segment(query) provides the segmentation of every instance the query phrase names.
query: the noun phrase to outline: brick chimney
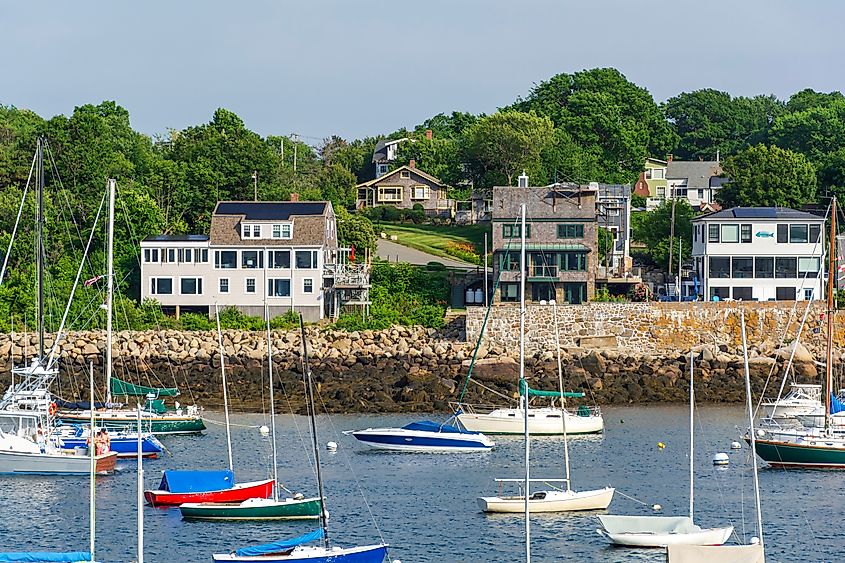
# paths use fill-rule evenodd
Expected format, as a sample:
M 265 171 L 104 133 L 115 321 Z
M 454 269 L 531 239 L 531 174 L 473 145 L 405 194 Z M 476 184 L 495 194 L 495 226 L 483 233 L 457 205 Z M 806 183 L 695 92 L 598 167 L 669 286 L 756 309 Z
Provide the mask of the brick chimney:
M 415 159 L 410 159 L 408 167 L 413 169 L 416 168 L 416 164 Z
M 290 202 L 299 202 L 299 193 L 291 193 L 290 196 Z
M 432 140 L 433 136 L 433 133 L 431 129 L 427 129 L 425 132 L 425 136 L 427 140 Z

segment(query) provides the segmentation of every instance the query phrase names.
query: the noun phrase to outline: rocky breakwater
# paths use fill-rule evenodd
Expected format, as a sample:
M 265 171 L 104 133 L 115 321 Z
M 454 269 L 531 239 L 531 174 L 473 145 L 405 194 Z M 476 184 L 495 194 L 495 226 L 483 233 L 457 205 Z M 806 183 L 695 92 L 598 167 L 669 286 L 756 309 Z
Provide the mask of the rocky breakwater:
M 311 327 L 307 329 L 311 367 L 317 384 L 318 402 L 331 412 L 409 412 L 444 411 L 461 396 L 475 348 L 464 341 L 463 326 L 458 324 L 439 331 L 413 327 L 396 327 L 382 331 L 338 332 Z M 148 331 L 115 333 L 114 343 L 114 376 L 131 382 L 155 386 L 179 386 L 183 405 L 194 402 L 212 408 L 221 405 L 222 386 L 217 332 Z M 662 354 L 570 348 L 561 353 L 566 388 L 585 391 L 585 403 L 612 404 L 686 401 L 688 390 L 688 353 L 673 350 Z M 258 332 L 226 331 L 222 332 L 231 400 L 235 409 L 260 411 L 267 408 L 267 334 Z M 736 402 L 744 399 L 743 363 L 738 351 L 721 344 L 694 347 L 699 359 L 696 363 L 697 394 L 701 401 Z M 500 403 L 517 398 L 518 350 L 483 346 L 477 352 L 471 382 L 466 385 L 465 403 Z M 69 334 L 60 345 L 61 373 L 53 388 L 62 398 L 87 398 L 87 365 L 94 363 L 97 380 L 102 383 L 104 336 L 100 331 Z M 297 331 L 274 331 L 272 338 L 279 410 L 304 412 L 300 335 Z M 753 387 L 758 394 L 771 372 L 770 392 L 775 389 L 791 349 L 761 345 L 750 350 Z M 0 335 L 0 386 L 9 385 L 12 364 L 18 365 L 35 352 L 34 337 Z M 543 350 L 528 357 L 526 370 L 532 388 L 557 389 L 557 360 L 553 352 Z M 816 382 L 820 379 L 812 355 L 801 344 L 796 352 L 795 372 L 800 381 Z

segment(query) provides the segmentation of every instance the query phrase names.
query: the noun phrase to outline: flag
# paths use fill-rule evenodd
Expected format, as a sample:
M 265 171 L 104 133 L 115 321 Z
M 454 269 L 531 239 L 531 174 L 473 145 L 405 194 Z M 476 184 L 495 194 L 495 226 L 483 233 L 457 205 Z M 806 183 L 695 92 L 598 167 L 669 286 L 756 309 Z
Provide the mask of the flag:
M 88 287 L 92 285 L 104 277 L 103 275 L 99 275 L 92 278 L 84 281 L 84 286 Z
M 351 245 L 351 249 L 349 257 L 350 262 L 355 262 L 355 249 L 354 245 L 355 244 Z

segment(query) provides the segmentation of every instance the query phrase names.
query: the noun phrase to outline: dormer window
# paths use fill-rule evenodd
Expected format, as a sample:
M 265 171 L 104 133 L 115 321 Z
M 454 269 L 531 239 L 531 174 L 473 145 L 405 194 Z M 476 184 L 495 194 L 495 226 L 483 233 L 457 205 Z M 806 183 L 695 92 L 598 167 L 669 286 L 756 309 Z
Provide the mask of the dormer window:
M 292 239 L 292 224 L 272 224 L 272 238 L 277 239 Z
M 259 225 L 253 225 L 253 238 L 261 238 L 261 226 Z
M 242 238 L 245 239 L 252 238 L 257 239 L 261 238 L 261 226 L 256 224 L 242 224 Z
M 410 177 L 410 172 L 406 170 L 400 172 L 400 177 L 403 179 L 409 179 Z

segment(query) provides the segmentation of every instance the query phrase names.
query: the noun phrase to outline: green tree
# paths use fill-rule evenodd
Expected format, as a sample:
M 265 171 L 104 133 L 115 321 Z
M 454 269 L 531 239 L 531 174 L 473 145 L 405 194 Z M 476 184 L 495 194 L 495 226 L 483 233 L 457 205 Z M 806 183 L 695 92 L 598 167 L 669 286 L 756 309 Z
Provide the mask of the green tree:
M 840 97 L 831 101 L 825 105 L 814 106 L 803 110 L 785 114 L 777 118 L 772 126 L 770 137 L 772 142 L 780 147 L 801 153 L 814 161 L 820 159 L 826 154 L 845 146 L 845 100 Z
M 549 117 L 541 117 L 535 114 L 506 110 L 478 120 L 465 130 L 465 153 L 481 186 L 486 187 L 506 181 L 508 185 L 513 185 L 513 178 L 523 170 L 531 172 L 540 166 L 540 157 L 545 147 L 549 142 L 553 131 L 553 126 Z
M 372 222 L 363 215 L 358 213 L 349 213 L 345 208 L 335 208 L 337 222 L 338 238 L 340 245 L 344 247 L 350 247 L 354 245 L 357 252 L 362 252 L 366 250 L 375 253 L 378 238 L 373 227 Z
M 681 248 L 684 261 L 691 255 L 692 227 L 692 220 L 695 214 L 693 210 L 686 200 L 681 199 L 674 201 L 666 200 L 657 208 L 650 212 L 636 212 L 632 214 L 632 235 L 633 239 L 645 245 L 647 254 L 655 264 L 662 268 L 668 268 L 670 242 L 672 230 L 673 204 L 674 206 L 674 229 L 675 239 L 672 244 L 673 250 L 673 262 L 677 261 L 677 251 Z M 673 272 L 677 265 L 673 263 Z
M 718 193 L 718 198 L 721 203 L 728 206 L 769 206 L 798 207 L 816 200 L 816 172 L 814 166 L 804 155 L 775 146 L 755 145 L 726 160 L 723 166 L 726 176 L 731 179 Z

